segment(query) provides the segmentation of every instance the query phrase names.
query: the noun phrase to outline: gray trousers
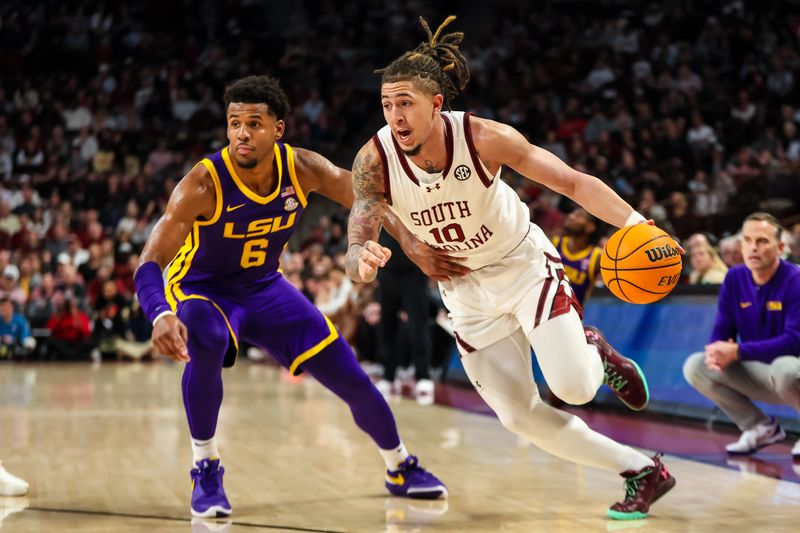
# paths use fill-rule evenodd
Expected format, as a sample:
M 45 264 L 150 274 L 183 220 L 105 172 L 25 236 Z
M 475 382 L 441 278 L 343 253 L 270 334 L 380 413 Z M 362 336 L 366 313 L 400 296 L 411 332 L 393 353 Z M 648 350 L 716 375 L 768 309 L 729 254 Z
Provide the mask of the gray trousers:
M 775 359 L 769 364 L 755 361 L 736 361 L 721 371 L 711 370 L 705 365 L 705 352 L 698 352 L 689 356 L 683 365 L 683 372 L 686 379 L 694 388 L 719 406 L 742 431 L 750 429 L 768 417 L 752 402 L 757 401 L 773 404 L 788 405 L 800 412 L 800 356 L 782 356 Z

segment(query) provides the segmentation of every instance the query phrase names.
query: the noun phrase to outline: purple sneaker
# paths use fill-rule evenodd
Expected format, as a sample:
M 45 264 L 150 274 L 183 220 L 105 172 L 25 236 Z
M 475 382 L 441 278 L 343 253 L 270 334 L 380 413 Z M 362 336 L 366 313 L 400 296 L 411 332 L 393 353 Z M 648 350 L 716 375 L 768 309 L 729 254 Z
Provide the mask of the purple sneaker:
M 222 480 L 224 473 L 224 468 L 220 466 L 220 459 L 204 459 L 196 463 L 197 467 L 191 470 L 192 486 L 191 513 L 196 517 L 226 517 L 230 515 L 232 510 L 224 491 Z
M 419 466 L 417 457 L 409 455 L 403 463 L 399 464 L 397 469 L 393 471 L 387 469 L 385 485 L 388 491 L 395 496 L 403 496 L 420 499 L 431 499 L 446 498 L 448 494 L 446 486 L 436 477 Z

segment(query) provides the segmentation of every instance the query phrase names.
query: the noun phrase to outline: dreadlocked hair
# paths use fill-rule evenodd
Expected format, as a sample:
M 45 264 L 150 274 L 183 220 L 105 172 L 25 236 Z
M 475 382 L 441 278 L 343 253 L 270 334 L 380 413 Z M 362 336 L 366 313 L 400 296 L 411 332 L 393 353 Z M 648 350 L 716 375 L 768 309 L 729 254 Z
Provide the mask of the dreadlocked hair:
M 290 110 L 290 104 L 287 96 L 281 88 L 277 79 L 267 76 L 257 76 L 253 75 L 238 80 L 225 88 L 224 99 L 226 110 L 231 103 L 263 104 L 267 104 L 269 114 L 275 116 L 278 120 L 282 120 Z
M 450 15 L 433 34 L 423 16 L 419 20 L 429 39 L 421 43 L 412 51 L 406 52 L 386 67 L 375 71 L 382 75 L 381 84 L 403 81 L 413 81 L 418 88 L 434 94 L 441 93 L 444 97 L 445 108 L 450 109 L 451 100 L 464 89 L 470 77 L 467 63 L 459 48 L 464 36 L 463 32 L 455 32 L 442 35 L 442 30 L 457 17 Z

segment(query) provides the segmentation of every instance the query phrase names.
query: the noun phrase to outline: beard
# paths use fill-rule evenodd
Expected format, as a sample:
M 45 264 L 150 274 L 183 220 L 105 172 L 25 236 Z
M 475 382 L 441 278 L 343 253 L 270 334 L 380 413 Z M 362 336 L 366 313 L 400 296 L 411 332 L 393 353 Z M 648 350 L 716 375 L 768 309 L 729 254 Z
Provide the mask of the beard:
M 418 155 L 421 151 L 421 144 L 420 144 L 409 150 L 403 150 L 403 152 L 406 156 L 410 157 L 414 157 Z
M 237 163 L 241 168 L 246 169 L 250 169 L 255 168 L 258 163 L 258 160 L 254 158 L 255 159 L 249 160 L 243 160 L 239 158 L 237 158 Z

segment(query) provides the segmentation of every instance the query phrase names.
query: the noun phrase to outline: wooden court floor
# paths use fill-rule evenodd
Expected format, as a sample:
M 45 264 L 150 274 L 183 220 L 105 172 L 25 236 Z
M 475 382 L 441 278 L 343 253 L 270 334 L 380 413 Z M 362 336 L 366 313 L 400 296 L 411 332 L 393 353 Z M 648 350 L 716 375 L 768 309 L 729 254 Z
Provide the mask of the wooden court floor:
M 311 379 L 289 384 L 274 367 L 244 363 L 225 373 L 225 396 L 218 435 L 226 471 L 226 488 L 235 512 L 230 522 L 192 522 L 189 515 L 190 451 L 180 392 L 180 368 L 176 365 L 68 364 L 0 365 L 0 456 L 8 470 L 30 481 L 31 493 L 25 498 L 0 498 L 0 531 L 17 533 L 63 531 L 98 532 L 316 531 L 356 532 L 477 531 L 551 532 L 641 530 L 648 532 L 798 531 L 800 520 L 800 484 L 730 470 L 671 457 L 665 459 L 679 482 L 676 488 L 653 508 L 650 519 L 632 522 L 607 521 L 604 509 L 623 495 L 619 476 L 565 463 L 519 441 L 493 418 L 439 406 L 423 407 L 404 399 L 392 403 L 403 438 L 410 450 L 449 485 L 449 501 L 419 502 L 388 497 L 382 486 L 383 466 L 369 439 L 355 427 L 345 406 Z

